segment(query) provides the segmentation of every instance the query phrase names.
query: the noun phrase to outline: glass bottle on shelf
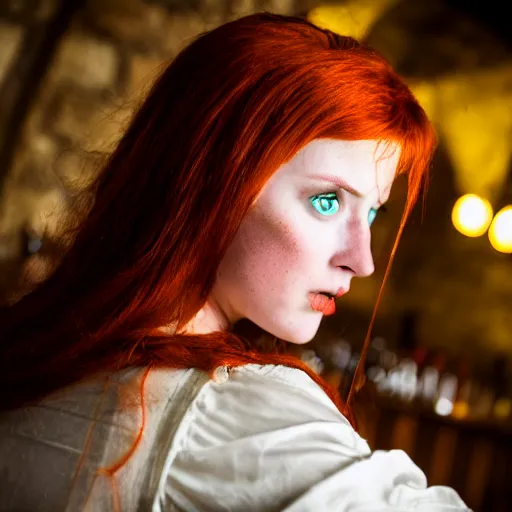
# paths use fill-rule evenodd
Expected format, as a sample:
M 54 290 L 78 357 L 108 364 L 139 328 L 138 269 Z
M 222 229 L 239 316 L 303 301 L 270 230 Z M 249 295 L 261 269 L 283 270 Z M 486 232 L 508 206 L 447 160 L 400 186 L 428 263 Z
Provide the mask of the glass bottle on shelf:
M 419 376 L 416 394 L 417 399 L 422 406 L 429 408 L 433 408 L 438 395 L 439 382 L 441 374 L 444 372 L 446 364 L 446 355 L 441 351 L 436 351 L 426 356 L 424 367 Z
M 512 414 L 512 402 L 510 394 L 511 383 L 509 367 L 510 365 L 509 361 L 506 355 L 500 355 L 495 358 L 492 364 L 492 382 L 495 395 L 495 399 L 492 410 L 492 415 L 494 419 L 501 422 L 509 419 Z
M 438 388 L 433 410 L 439 415 L 444 416 L 448 416 L 452 414 L 457 393 L 458 385 L 458 378 L 456 374 L 456 363 L 454 360 L 450 360 L 445 367 L 445 371 L 440 374 Z
M 474 384 L 472 376 L 471 367 L 469 361 L 463 357 L 458 361 L 457 376 L 457 390 L 452 412 L 452 417 L 459 419 L 467 419 L 470 415 L 470 400 Z

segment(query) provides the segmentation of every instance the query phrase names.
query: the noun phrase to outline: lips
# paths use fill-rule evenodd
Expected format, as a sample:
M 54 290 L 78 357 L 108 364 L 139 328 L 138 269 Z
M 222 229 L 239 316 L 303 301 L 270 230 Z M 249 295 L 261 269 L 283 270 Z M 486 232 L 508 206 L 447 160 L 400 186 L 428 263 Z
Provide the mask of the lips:
M 315 311 L 321 312 L 324 316 L 329 316 L 335 313 L 336 308 L 335 299 L 340 297 L 346 293 L 346 291 L 344 288 L 340 288 L 337 293 L 326 292 L 328 291 L 311 292 L 307 295 L 311 305 L 311 308 Z
M 319 293 L 311 292 L 308 296 L 312 309 L 316 311 L 320 312 L 326 316 L 329 316 L 335 313 L 336 306 L 334 297 L 327 295 L 323 293 Z
M 339 298 L 345 294 L 349 291 L 344 288 L 339 288 L 338 292 L 335 294 L 335 298 Z

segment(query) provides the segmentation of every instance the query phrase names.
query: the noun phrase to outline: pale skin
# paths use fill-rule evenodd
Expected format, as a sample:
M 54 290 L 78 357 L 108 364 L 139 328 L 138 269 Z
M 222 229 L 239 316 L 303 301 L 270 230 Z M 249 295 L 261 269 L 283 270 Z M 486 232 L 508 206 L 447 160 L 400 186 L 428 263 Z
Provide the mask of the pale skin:
M 335 294 L 339 289 L 348 292 L 352 278 L 370 276 L 375 269 L 370 245 L 371 237 L 370 225 L 379 207 L 388 199 L 395 176 L 400 151 L 394 146 L 379 145 L 376 141 L 347 141 L 328 139 L 317 139 L 305 146 L 289 161 L 280 167 L 266 184 L 243 221 L 218 270 L 216 283 L 204 307 L 186 327 L 186 332 L 205 333 L 228 329 L 238 320 L 246 318 L 276 337 L 297 344 L 302 344 L 311 340 L 317 332 L 323 313 L 312 308 L 310 297 L 312 292 L 325 291 Z

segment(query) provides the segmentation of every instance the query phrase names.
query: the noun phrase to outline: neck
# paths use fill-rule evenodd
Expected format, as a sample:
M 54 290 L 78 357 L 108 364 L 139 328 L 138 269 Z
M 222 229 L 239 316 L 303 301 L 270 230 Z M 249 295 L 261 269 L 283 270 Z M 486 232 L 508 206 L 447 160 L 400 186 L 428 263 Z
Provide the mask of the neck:
M 213 299 L 209 298 L 203 307 L 190 321 L 183 329 L 183 333 L 196 334 L 207 334 L 213 332 L 230 330 L 231 326 L 231 323 L 218 305 Z

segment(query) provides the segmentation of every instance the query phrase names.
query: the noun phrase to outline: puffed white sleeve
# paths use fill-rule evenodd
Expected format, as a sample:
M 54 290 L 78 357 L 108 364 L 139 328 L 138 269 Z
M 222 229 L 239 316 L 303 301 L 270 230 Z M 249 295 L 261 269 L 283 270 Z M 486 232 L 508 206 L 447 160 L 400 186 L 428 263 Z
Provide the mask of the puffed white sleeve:
M 390 511 L 441 512 L 469 511 L 457 493 L 448 487 L 427 487 L 426 477 L 404 452 L 397 450 L 371 452 L 369 446 L 353 429 L 317 384 L 302 371 L 278 366 L 248 365 L 232 371 L 226 382 L 208 382 L 199 393 L 187 411 L 176 433 L 158 498 L 158 506 L 153 510 L 214 511 L 273 511 L 386 512 Z

